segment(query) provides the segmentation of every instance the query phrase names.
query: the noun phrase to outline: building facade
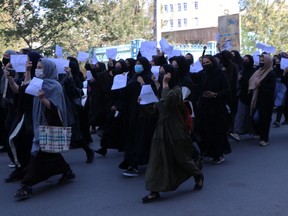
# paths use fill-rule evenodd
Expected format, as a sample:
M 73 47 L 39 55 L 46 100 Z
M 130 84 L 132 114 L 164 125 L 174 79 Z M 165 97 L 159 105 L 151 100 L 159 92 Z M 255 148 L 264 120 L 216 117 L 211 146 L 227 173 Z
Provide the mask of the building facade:
M 239 5 L 238 0 L 171 0 L 157 0 L 160 1 L 161 9 L 160 18 L 161 16 L 161 30 L 162 36 L 169 36 L 174 42 L 181 43 L 186 43 L 190 41 L 203 41 L 205 42 L 214 39 L 217 32 L 218 20 L 218 16 L 221 16 L 229 14 L 234 14 L 239 13 Z

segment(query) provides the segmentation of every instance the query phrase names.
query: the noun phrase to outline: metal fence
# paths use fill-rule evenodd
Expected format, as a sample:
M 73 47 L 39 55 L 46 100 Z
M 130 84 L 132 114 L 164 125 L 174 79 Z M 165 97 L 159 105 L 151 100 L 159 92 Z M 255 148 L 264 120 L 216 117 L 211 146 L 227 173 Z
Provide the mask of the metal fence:
M 136 59 L 138 53 L 142 42 L 146 40 L 143 39 L 135 39 L 137 40 L 132 40 L 130 44 L 114 46 L 97 48 L 97 47 L 93 48 L 97 57 L 99 61 L 107 62 L 108 60 L 107 56 L 106 55 L 106 51 L 107 49 L 116 48 L 117 50 L 117 55 L 116 60 L 121 59 L 134 58 Z M 207 46 L 206 52 L 204 53 L 214 55 L 217 53 L 216 42 L 212 41 L 205 44 L 172 44 L 175 50 L 180 50 L 183 56 L 184 54 L 190 53 L 194 56 L 194 60 L 195 59 L 199 58 L 202 54 L 204 45 L 205 46 Z

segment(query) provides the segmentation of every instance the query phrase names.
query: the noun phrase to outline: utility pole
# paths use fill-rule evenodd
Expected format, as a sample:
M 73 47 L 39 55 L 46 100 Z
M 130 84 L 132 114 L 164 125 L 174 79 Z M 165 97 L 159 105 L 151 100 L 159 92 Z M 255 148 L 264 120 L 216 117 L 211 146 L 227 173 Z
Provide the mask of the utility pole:
M 154 3 L 154 19 L 153 32 L 154 40 L 158 42 L 161 40 L 161 5 L 160 0 L 154 0 L 153 5 Z

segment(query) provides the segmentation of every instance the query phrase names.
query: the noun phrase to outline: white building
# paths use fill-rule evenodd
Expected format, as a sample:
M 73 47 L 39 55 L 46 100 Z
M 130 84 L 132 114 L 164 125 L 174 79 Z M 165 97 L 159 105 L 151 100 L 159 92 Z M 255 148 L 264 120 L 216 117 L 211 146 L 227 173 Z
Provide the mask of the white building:
M 161 7 L 161 15 L 160 13 L 161 21 L 161 32 L 177 31 L 182 30 L 203 28 L 218 27 L 218 16 L 230 14 L 235 14 L 239 13 L 239 0 L 159 0 Z

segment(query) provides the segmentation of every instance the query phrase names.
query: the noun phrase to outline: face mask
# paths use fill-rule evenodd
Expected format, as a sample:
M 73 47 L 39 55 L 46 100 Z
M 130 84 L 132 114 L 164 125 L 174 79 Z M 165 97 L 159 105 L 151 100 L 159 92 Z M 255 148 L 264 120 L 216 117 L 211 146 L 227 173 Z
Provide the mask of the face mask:
M 10 59 L 4 58 L 2 60 L 3 65 L 6 66 L 10 61 Z
M 108 65 L 108 71 L 113 71 L 114 67 L 115 66 Z
M 264 67 L 264 63 L 259 63 L 259 67 L 262 68 Z
M 278 70 L 282 69 L 280 67 L 280 64 L 275 64 L 274 69 Z
M 85 67 L 86 70 L 90 70 L 91 72 L 92 69 L 90 64 L 86 63 L 84 67 Z
M 209 64 L 203 65 L 204 70 L 206 70 L 210 69 L 213 65 L 211 63 Z
M 193 64 L 193 60 L 191 59 L 186 59 L 186 60 L 189 65 Z
M 114 76 L 120 74 L 122 74 L 122 69 L 120 68 L 116 68 L 118 67 L 114 68 L 113 73 Z
M 43 69 L 35 69 L 35 76 L 38 78 L 43 78 L 44 76 Z
M 144 70 L 143 66 L 141 65 L 135 65 L 135 67 L 134 68 L 136 73 L 139 74 L 143 72 Z
M 245 68 L 251 67 L 250 66 L 250 62 L 246 61 L 244 61 L 243 64 Z

